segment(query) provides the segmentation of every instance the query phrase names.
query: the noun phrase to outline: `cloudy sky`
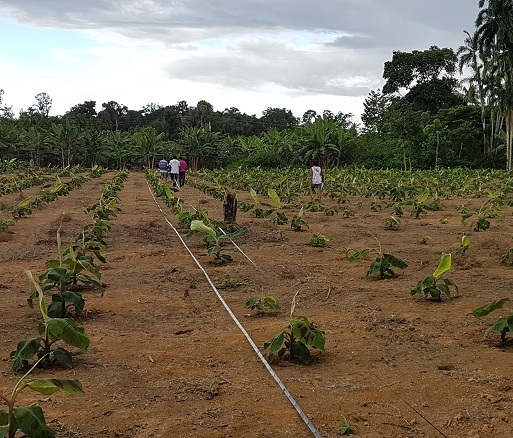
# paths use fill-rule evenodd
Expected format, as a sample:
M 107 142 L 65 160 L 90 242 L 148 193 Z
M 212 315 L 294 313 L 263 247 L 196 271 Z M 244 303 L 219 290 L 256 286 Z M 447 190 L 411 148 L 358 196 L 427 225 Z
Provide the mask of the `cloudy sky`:
M 135 111 L 152 102 L 169 106 L 183 99 L 194 107 L 200 99 L 210 102 L 216 111 L 235 106 L 243 113 L 260 115 L 268 107 L 288 108 L 298 117 L 308 110 L 353 113 L 357 122 L 363 109 L 363 102 L 369 92 L 382 87 L 383 64 L 392 58 L 392 51 L 426 50 L 433 45 L 457 49 L 464 39 L 463 30 L 473 31 L 479 0 L 123 0 L 0 0 L 0 89 L 4 90 L 4 104 L 11 105 L 15 114 L 36 102 L 35 95 L 44 91 L 54 100 L 50 115 L 62 115 L 73 106 L 88 100 L 95 100 L 99 111 L 102 103 L 113 100 Z

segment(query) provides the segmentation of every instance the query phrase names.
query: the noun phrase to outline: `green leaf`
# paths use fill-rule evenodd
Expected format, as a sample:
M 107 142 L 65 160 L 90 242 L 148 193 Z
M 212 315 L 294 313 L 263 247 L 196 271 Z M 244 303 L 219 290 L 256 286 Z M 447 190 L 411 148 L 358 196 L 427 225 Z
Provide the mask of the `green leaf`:
M 62 298 L 64 299 L 66 303 L 70 303 L 71 304 L 75 307 L 78 312 L 82 312 L 84 308 L 85 304 L 85 300 L 83 299 L 82 294 L 74 292 L 68 291 L 67 291 L 62 294 Z
M 7 438 L 8 436 L 10 426 L 8 422 L 6 425 L 0 425 L 0 438 Z M 3 411 L 2 414 L 4 413 Z
M 278 305 L 276 300 L 274 296 L 266 296 L 264 299 L 264 305 L 273 310 L 280 310 L 280 306 Z
M 417 201 L 419 203 L 424 203 L 428 198 L 430 194 L 430 191 L 431 190 L 427 189 L 420 195 Z
M 473 216 L 474 213 L 472 212 L 470 213 L 466 213 L 462 215 L 462 221 L 461 219 L 462 224 L 465 224 L 468 219 L 472 216 Z
M 451 253 L 443 253 L 441 257 L 441 260 L 437 268 L 433 274 L 433 275 L 436 279 L 438 277 L 447 271 L 451 269 Z
M 382 260 L 381 258 L 377 258 L 370 266 L 368 271 L 367 272 L 367 276 L 373 276 L 380 275 L 381 271 L 382 264 Z
M 219 245 L 215 245 L 215 246 L 210 247 L 207 252 L 209 256 L 210 255 L 215 255 L 219 253 L 222 249 L 223 248 Z
M 474 317 L 478 318 L 486 316 L 492 312 L 496 310 L 501 309 L 503 308 L 504 304 L 511 300 L 508 298 L 501 298 L 503 299 L 493 301 L 473 310 L 472 312 Z
M 44 395 L 50 395 L 60 390 L 64 391 L 71 394 L 84 394 L 81 384 L 78 380 L 62 379 L 36 379 L 26 382 L 26 385 L 31 389 Z
M 18 207 L 25 207 L 31 204 L 32 200 L 32 197 L 29 197 L 27 198 L 18 204 Z
M 39 350 L 40 346 L 40 338 L 30 338 L 19 342 L 16 349 L 11 353 L 11 357 L 14 359 L 13 362 L 12 367 L 14 371 L 18 371 L 24 367 L 26 361 L 27 361 L 36 355 Z
M 408 266 L 408 264 L 394 255 L 389 253 L 385 253 L 384 252 L 383 257 L 391 266 L 396 267 L 402 269 L 406 269 Z
M 278 186 L 280 185 L 287 180 L 287 176 L 283 176 L 283 177 L 276 178 L 272 183 L 272 185 Z
M 509 331 L 510 329 L 509 325 L 508 320 L 507 318 L 500 318 L 497 322 L 497 323 L 490 327 L 485 331 L 485 337 L 487 337 L 490 333 L 495 332 L 497 332 L 502 333 L 504 330 Z
M 266 355 L 266 358 L 269 363 L 272 363 L 273 358 L 275 353 L 281 348 L 284 342 L 285 337 L 285 333 L 284 332 L 280 332 L 272 338 L 264 342 L 264 348 L 265 350 L 269 349 L 269 350 Z
M 175 198 L 174 194 L 172 192 L 169 186 L 164 186 L 164 189 L 167 199 L 171 199 L 171 200 Z
M 246 301 L 245 306 L 247 308 L 253 310 L 263 311 L 264 309 L 264 307 L 259 298 L 251 297 L 253 298 L 250 298 Z
M 292 332 L 296 339 L 302 342 L 306 345 L 309 345 L 320 350 L 324 350 L 325 346 L 325 332 L 316 328 L 305 316 L 301 316 L 297 318 L 290 321 L 290 325 L 292 329 Z
M 303 342 L 295 340 L 297 341 L 293 343 L 292 349 L 292 353 L 295 358 L 300 359 L 303 363 L 308 364 L 310 361 L 310 352 L 308 348 Z
M 358 250 L 354 249 L 350 249 L 346 252 L 351 255 L 348 255 L 348 260 L 349 262 L 353 262 L 358 259 L 364 259 L 368 257 L 368 255 L 376 251 L 376 249 L 374 248 L 365 248 L 367 249 Z
M 57 338 L 61 339 L 70 345 L 77 347 L 83 350 L 87 350 L 90 342 L 89 338 L 84 335 L 84 329 L 75 325 L 74 320 L 67 318 L 48 318 L 47 323 L 50 333 Z
M 202 220 L 194 220 L 191 222 L 190 229 L 193 231 L 197 231 L 205 233 L 211 236 L 216 239 L 217 239 L 217 235 L 215 231 L 210 227 L 204 224 Z
M 14 409 L 14 415 L 16 419 L 18 428 L 30 438 L 55 438 L 56 436 L 55 432 L 47 426 L 43 412 L 39 406 L 30 406 L 28 407 L 18 407 Z
M 272 189 L 268 189 L 268 195 L 274 202 L 277 208 L 281 208 L 282 204 L 281 205 L 281 201 L 277 193 L 274 189 L 270 188 Z
M 257 205 L 258 207 L 259 203 L 256 191 L 254 189 L 250 188 L 249 192 L 254 201 L 256 207 Z
M 53 351 L 53 353 L 54 357 L 56 362 L 57 362 L 71 369 L 73 366 L 73 361 L 71 353 L 67 350 L 63 348 L 58 348 Z

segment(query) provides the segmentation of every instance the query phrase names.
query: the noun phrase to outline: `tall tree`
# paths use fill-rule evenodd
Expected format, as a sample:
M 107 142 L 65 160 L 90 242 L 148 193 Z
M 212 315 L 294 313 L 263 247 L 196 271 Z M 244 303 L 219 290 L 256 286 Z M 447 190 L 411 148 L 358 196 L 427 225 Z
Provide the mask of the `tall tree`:
M 114 101 L 110 101 L 106 103 L 102 103 L 102 107 L 108 115 L 110 120 L 113 124 L 116 131 L 120 130 L 119 129 L 119 121 L 120 117 L 127 114 L 128 110 L 127 106 L 118 103 Z
M 94 117 L 97 115 L 96 108 L 96 101 L 86 101 L 71 107 L 69 111 L 65 113 L 65 115 L 76 116 L 90 117 Z
M 38 93 L 35 97 L 36 101 L 36 103 L 33 107 L 39 115 L 40 114 L 43 118 L 48 118 L 52 105 L 53 102 L 51 98 L 47 93 L 43 92 L 40 92 L 42 93 Z
M 406 89 L 407 93 L 402 99 L 412 104 L 414 110 L 423 111 L 428 111 L 432 114 L 436 114 L 440 108 L 446 108 L 462 103 L 462 96 L 457 93 L 458 81 L 453 77 L 456 71 L 457 57 L 453 50 L 449 48 L 440 48 L 432 45 L 428 50 L 420 51 L 416 50 L 410 53 L 406 52 L 394 51 L 392 60 L 385 62 L 383 78 L 387 80 L 382 90 L 384 94 L 399 94 L 402 89 Z
M 293 128 L 298 125 L 298 119 L 293 115 L 292 111 L 285 108 L 273 108 L 269 107 L 262 112 L 262 116 L 260 119 L 265 127 L 267 129 L 277 128 L 278 130 L 289 129 Z
M 490 66 L 490 75 L 493 83 L 500 83 L 501 87 L 496 88 L 497 93 L 496 97 L 498 105 L 504 115 L 506 140 L 506 169 L 509 171 L 513 170 L 513 0 L 479 0 L 480 9 L 476 21 L 477 32 L 481 56 Z
M 363 131 L 375 133 L 381 136 L 384 132 L 384 117 L 388 109 L 393 102 L 393 98 L 389 95 L 384 95 L 379 89 L 376 91 L 372 90 L 363 102 L 364 110 L 361 117 L 363 124 Z
M 204 123 L 210 123 L 211 121 L 211 117 L 213 113 L 213 105 L 208 102 L 204 100 L 200 100 L 197 104 L 196 109 L 196 111 L 199 117 L 199 126 L 203 126 Z
M 0 88 L 0 117 L 9 118 L 13 119 L 14 115 L 12 111 L 12 106 L 8 106 L 4 105 L 3 100 L 4 90 Z
M 464 44 L 459 47 L 457 51 L 457 56 L 459 57 L 458 64 L 460 74 L 462 74 L 464 66 L 469 67 L 474 74 L 463 80 L 469 83 L 470 87 L 477 91 L 473 93 L 480 106 L 481 112 L 481 117 L 483 132 L 483 144 L 485 153 L 490 152 L 489 148 L 487 145 L 485 108 L 486 103 L 483 80 L 483 64 L 479 54 L 479 41 L 477 32 L 471 34 L 465 30 L 464 32 L 466 36 Z

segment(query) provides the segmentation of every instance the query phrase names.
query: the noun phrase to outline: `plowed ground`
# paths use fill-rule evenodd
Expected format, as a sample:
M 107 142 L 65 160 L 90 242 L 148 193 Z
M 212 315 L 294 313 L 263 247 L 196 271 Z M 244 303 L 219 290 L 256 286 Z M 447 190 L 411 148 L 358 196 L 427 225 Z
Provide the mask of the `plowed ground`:
M 265 341 L 286 327 L 291 298 L 299 290 L 296 315 L 305 315 L 326 333 L 326 351 L 313 353 L 313 362 L 308 366 L 282 361 L 272 367 L 323 437 L 337 437 L 345 416 L 356 427 L 355 436 L 378 438 L 419 437 L 510 437 L 513 429 L 512 344 L 501 347 L 497 336 L 484 339 L 484 331 L 499 315 L 477 320 L 470 311 L 494 299 L 512 296 L 513 269 L 499 265 L 502 256 L 512 244 L 513 225 L 511 208 L 503 211 L 502 219 L 493 219 L 490 230 L 476 233 L 463 224 L 455 208 L 468 200 L 459 198 L 443 200 L 444 210 L 431 212 L 417 220 L 404 216 L 398 232 L 384 229 L 391 210 L 371 211 L 370 205 L 375 199 L 352 199 L 344 206 L 355 214 L 349 217 L 306 212 L 309 231 L 295 232 L 288 225 L 278 226 L 239 211 L 237 223 L 248 230 L 236 241 L 256 266 L 235 249 L 233 263 L 225 266 L 213 265 L 199 236 L 183 238 L 261 351 Z M 266 370 L 165 218 L 177 227 L 177 218 L 161 203 L 163 215 L 152 198 L 143 174 L 132 172 L 120 194 L 120 211 L 107 238 L 106 264 L 100 268 L 107 287 L 104 297 L 85 291 L 87 315 L 79 321 L 92 341 L 88 352 L 74 351 L 74 369 L 37 369 L 33 375 L 80 379 L 86 395 L 78 396 L 57 393 L 47 398 L 27 390 L 20 395 L 19 404 L 38 403 L 45 411 L 49 424 L 63 437 L 203 437 L 307 437 L 312 435 Z M 12 374 L 9 354 L 20 340 L 36 335 L 39 316 L 25 301 L 32 291 L 24 270 L 42 274 L 45 260 L 56 257 L 55 233 L 60 224 L 64 241 L 69 241 L 89 220 L 83 209 L 97 201 L 102 185 L 113 177 L 111 173 L 86 184 L 29 216 L 0 235 L 0 296 L 1 394 L 8 394 L 20 376 Z M 455 251 L 464 232 L 471 236 L 471 249 L 463 256 L 455 256 L 447 276 L 459 286 L 459 293 L 449 300 L 434 302 L 409 295 L 420 279 L 435 270 L 443 251 Z M 393 253 L 410 265 L 395 278 L 379 281 L 365 275 L 372 259 L 349 262 L 338 249 L 378 247 L 378 239 L 384 250 Z M 222 220 L 222 203 L 187 185 L 179 194 L 187 209 L 202 208 L 213 218 Z M 243 306 L 247 298 L 273 294 L 284 312 L 257 316 Z M 325 249 L 308 246 L 310 236 L 321 232 L 333 239 Z M 483 200 L 473 199 L 471 205 L 479 207 Z

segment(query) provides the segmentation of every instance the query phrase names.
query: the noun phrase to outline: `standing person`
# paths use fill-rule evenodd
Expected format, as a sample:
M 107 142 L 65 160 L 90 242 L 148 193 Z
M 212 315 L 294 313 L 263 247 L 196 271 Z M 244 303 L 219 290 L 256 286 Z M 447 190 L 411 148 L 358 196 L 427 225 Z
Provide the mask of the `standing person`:
M 159 169 L 160 175 L 162 180 L 167 181 L 168 171 L 168 165 L 167 161 L 163 158 L 159 161 L 158 167 L 159 165 Z
M 187 168 L 187 164 L 185 160 L 184 159 L 180 159 L 179 162 L 179 183 L 180 187 L 183 187 L 185 184 L 185 177 Z
M 320 203 L 322 200 L 322 194 L 323 182 L 324 176 L 321 167 L 314 163 L 310 169 L 310 173 L 311 195 L 311 199 L 313 202 L 314 193 L 317 193 L 317 198 Z
M 174 158 L 169 161 L 169 166 L 171 179 L 173 182 L 173 186 L 178 187 L 179 169 L 180 163 L 178 159 Z

